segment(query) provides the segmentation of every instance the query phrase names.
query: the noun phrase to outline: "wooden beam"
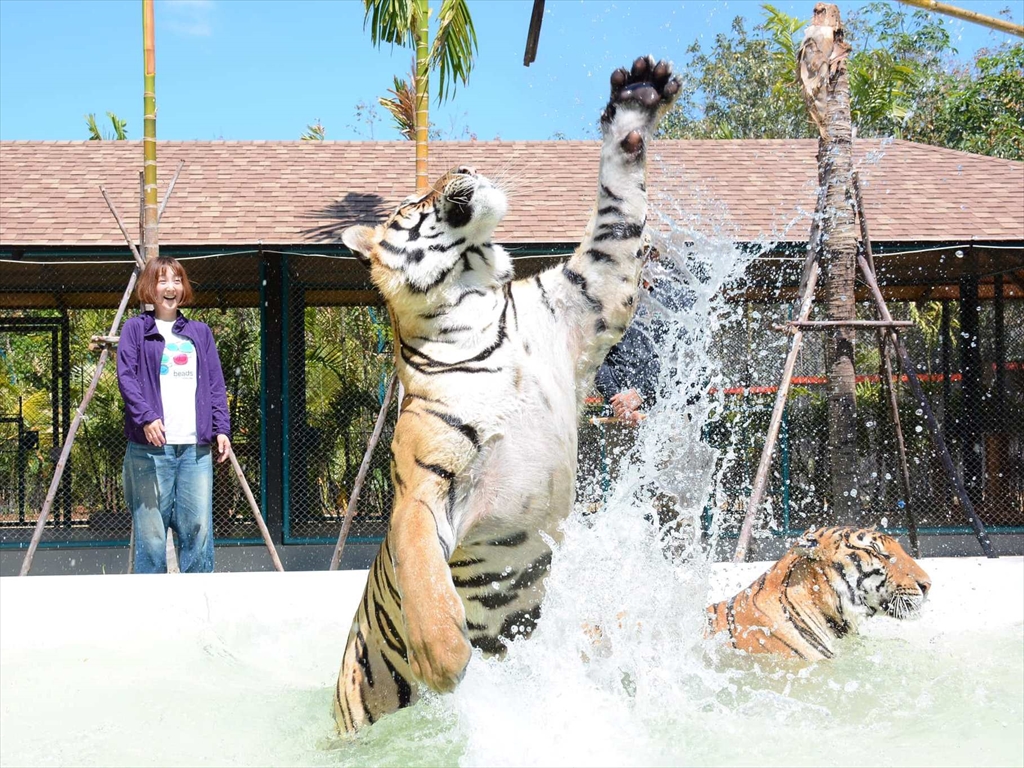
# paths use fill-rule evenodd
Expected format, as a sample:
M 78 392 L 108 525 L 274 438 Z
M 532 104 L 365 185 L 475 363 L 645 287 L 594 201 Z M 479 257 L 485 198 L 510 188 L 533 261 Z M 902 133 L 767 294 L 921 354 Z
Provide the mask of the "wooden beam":
M 529 26 L 525 52 L 524 57 L 524 66 L 529 66 L 536 58 L 536 56 L 544 11 L 545 0 L 534 0 L 532 13 Z

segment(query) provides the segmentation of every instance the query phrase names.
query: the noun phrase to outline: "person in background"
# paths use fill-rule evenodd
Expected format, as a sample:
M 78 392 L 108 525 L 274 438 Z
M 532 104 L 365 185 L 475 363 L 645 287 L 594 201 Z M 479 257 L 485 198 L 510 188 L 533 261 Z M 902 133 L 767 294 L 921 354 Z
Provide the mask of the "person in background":
M 614 414 L 621 422 L 635 426 L 642 420 L 644 412 L 655 402 L 659 363 L 659 358 L 652 342 L 643 328 L 637 323 L 632 323 L 618 343 L 612 347 L 595 376 L 595 387 L 611 406 Z
M 180 572 L 212 572 L 214 564 L 213 521 L 212 517 L 213 451 L 221 463 L 230 455 L 230 423 L 224 379 L 212 332 L 206 324 L 186 318 L 178 309 L 192 301 L 192 288 L 183 266 L 173 258 L 161 256 L 149 261 L 140 275 L 136 290 L 138 299 L 154 308 L 125 322 L 117 348 L 117 372 L 119 388 L 125 404 L 125 434 L 129 441 L 122 469 L 126 502 L 134 518 L 134 570 L 138 573 L 166 573 L 167 528 L 178 534 Z
M 615 417 L 625 424 L 636 426 L 643 420 L 644 414 L 655 403 L 660 363 L 655 346 L 650 335 L 635 318 L 619 341 L 610 349 L 595 377 L 595 385 L 598 391 L 611 406 Z M 660 254 L 656 247 L 646 244 L 645 259 L 660 260 Z M 647 277 L 641 283 L 643 290 L 651 291 L 653 286 Z

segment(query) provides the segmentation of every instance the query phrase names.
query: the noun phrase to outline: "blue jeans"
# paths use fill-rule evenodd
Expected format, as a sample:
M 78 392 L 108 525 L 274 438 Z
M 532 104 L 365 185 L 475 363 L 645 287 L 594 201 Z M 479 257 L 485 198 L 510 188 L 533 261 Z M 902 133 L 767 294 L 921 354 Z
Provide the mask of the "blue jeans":
M 123 480 L 127 504 L 132 513 L 135 536 L 134 569 L 135 573 L 167 573 L 166 540 L 168 527 L 176 531 L 180 547 L 179 566 L 181 573 L 213 572 L 214 552 L 212 511 L 212 492 L 213 474 L 211 445 L 142 445 L 129 441 L 123 465 Z

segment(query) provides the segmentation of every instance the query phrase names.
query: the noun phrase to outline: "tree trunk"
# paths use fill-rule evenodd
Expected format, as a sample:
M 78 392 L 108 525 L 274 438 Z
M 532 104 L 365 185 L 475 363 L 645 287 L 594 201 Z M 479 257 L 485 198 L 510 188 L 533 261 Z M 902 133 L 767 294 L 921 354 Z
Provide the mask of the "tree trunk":
M 143 140 L 144 154 L 144 256 L 147 262 L 158 255 L 159 250 L 157 229 L 158 223 L 157 167 L 156 152 L 155 56 L 154 9 L 154 0 L 143 0 L 144 83 L 144 136 Z
M 851 190 L 852 164 L 852 137 L 849 85 L 846 64 L 849 47 L 844 40 L 844 31 L 837 6 L 818 3 L 816 7 L 814 24 L 832 29 L 834 42 L 829 62 L 829 75 L 826 87 L 824 123 L 827 135 L 820 137 L 818 153 L 819 182 L 825 184 L 824 210 L 819 212 L 822 230 L 822 264 L 828 320 L 849 320 L 855 318 L 856 308 L 854 295 L 857 245 L 855 212 Z M 854 522 L 858 508 L 858 472 L 854 352 L 856 331 L 850 327 L 839 327 L 827 333 L 826 373 L 828 380 L 829 447 L 831 471 L 831 496 L 834 513 L 837 521 Z
M 415 129 L 416 151 L 416 189 L 418 193 L 426 192 L 430 186 L 428 172 L 428 134 L 429 122 L 428 111 L 429 101 L 428 84 L 429 62 L 429 10 L 427 0 L 415 0 L 417 6 L 416 21 L 416 67 L 415 88 L 416 112 Z

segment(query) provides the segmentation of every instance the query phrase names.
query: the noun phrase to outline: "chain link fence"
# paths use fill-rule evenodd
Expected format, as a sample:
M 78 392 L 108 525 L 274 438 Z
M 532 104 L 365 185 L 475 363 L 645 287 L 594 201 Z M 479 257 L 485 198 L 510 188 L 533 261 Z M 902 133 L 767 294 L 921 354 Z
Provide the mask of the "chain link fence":
M 824 377 L 826 338 L 822 332 L 806 332 L 770 468 L 769 483 L 757 528 L 764 534 L 793 535 L 815 525 L 877 525 L 895 531 L 906 531 L 911 513 L 920 529 L 938 532 L 969 531 L 969 521 L 938 455 L 921 406 L 911 392 L 905 373 L 897 370 L 896 392 L 910 479 L 910 499 L 902 486 L 895 428 L 880 372 L 881 357 L 875 333 L 858 333 L 856 369 L 858 479 L 859 512 L 852 519 L 839 519 L 828 498 L 831 488 L 828 443 L 828 384 Z M 893 318 L 915 323 L 900 334 L 943 435 L 955 467 L 981 520 L 992 530 L 1024 528 L 1024 301 L 979 301 L 976 333 L 964 332 L 957 301 L 888 302 Z M 711 527 L 713 516 L 723 536 L 736 536 L 744 517 L 789 344 L 789 336 L 774 330 L 788 319 L 789 305 L 748 303 L 734 321 L 717 333 L 717 350 L 725 380 L 725 413 L 710 421 L 703 437 L 722 455 L 733 454 L 737 459 L 723 464 L 718 483 L 719 505 L 706 508 L 705 527 Z M 615 475 L 614 458 L 632 428 L 609 423 L 587 424 L 581 435 L 581 495 L 584 500 L 602 499 Z M 874 319 L 874 305 L 858 306 L 859 319 Z M 974 382 L 964 371 L 978 371 Z
M 284 543 L 333 542 L 337 537 L 392 368 L 392 333 L 386 310 L 366 284 L 366 272 L 350 258 L 256 252 L 181 258 L 196 289 L 196 306 L 187 313 L 212 327 L 226 377 L 235 451 L 264 514 L 277 505 L 280 519 L 268 519 L 273 536 Z M 130 274 L 131 262 L 71 262 L 54 257 L 52 264 L 0 263 L 0 283 L 24 287 L 0 299 L 0 547 L 26 546 L 47 493 L 68 425 L 95 371 L 98 354 L 87 349 L 91 336 L 108 334 L 116 303 Z M 879 523 L 905 529 L 908 508 L 924 530 L 967 529 L 967 520 L 938 459 L 920 409 L 905 383 L 897 387 L 912 487 L 910 499 L 904 498 L 888 406 L 879 377 L 879 353 L 873 334 L 861 332 L 857 343 L 859 488 L 862 513 L 858 520 L 836 520 L 828 505 L 827 404 L 823 334 L 807 332 L 772 469 L 762 529 L 787 535 L 815 524 Z M 1024 302 L 985 299 L 965 324 L 957 301 L 890 302 L 893 317 L 915 322 L 902 335 L 945 436 L 955 464 L 984 523 L 993 528 L 1021 528 L 1024 519 Z M 789 337 L 771 328 L 787 320 L 788 305 L 747 303 L 734 322 L 720 330 L 717 346 L 724 374 L 726 411 L 705 432 L 709 444 L 738 458 L 723 469 L 719 509 L 707 508 L 707 524 L 715 514 L 726 536 L 738 530 L 763 443 Z M 120 481 L 125 445 L 122 404 L 111 359 L 84 416 L 43 539 L 44 545 L 126 545 L 131 527 Z M 605 406 L 592 400 L 581 421 L 580 501 L 599 506 L 611 483 L 624 427 L 589 420 Z M 398 407 L 393 401 L 366 476 L 349 540 L 372 540 L 383 536 L 392 501 L 388 450 Z M 230 466 L 216 465 L 213 502 L 217 543 L 260 542 L 256 523 Z M 862 305 L 861 317 L 874 318 L 873 307 Z
M 286 542 L 332 542 L 338 537 L 351 493 L 381 406 L 393 367 L 392 331 L 387 311 L 381 306 L 332 306 L 331 277 L 333 260 L 311 256 L 298 256 L 289 259 L 289 332 L 287 350 L 287 456 L 285 486 L 287 493 L 284 528 Z M 393 498 L 390 477 L 390 445 L 398 410 L 397 396 L 390 405 L 379 441 L 372 455 L 358 501 L 358 512 L 349 531 L 349 541 L 378 540 L 385 532 Z

